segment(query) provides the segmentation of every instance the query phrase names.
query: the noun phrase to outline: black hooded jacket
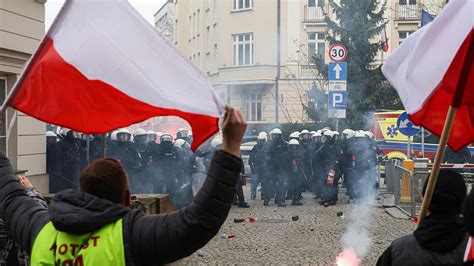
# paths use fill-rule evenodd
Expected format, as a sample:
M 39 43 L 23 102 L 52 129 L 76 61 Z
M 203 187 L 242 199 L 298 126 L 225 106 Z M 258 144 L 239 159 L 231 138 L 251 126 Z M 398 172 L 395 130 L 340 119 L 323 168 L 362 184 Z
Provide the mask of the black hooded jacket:
M 465 230 L 463 222 L 459 216 L 435 215 L 430 215 L 423 219 L 419 228 L 412 234 L 400 238 L 394 241 L 385 251 L 378 260 L 377 265 L 461 265 L 463 260 L 464 251 L 467 243 L 467 234 Z
M 237 181 L 243 162 L 238 158 L 221 151 L 216 151 L 210 167 L 206 181 L 190 206 L 168 214 L 160 215 L 147 215 L 137 210 L 131 210 L 125 207 L 83 192 L 68 190 L 58 194 L 52 200 L 49 212 L 46 208 L 29 197 L 21 186 L 11 167 L 9 160 L 0 152 L 0 218 L 5 219 L 5 224 L 15 240 L 30 254 L 36 237 L 43 227 L 51 220 L 56 229 L 73 234 L 84 234 L 98 229 L 107 224 L 123 218 L 123 237 L 126 265 L 156 265 L 171 262 L 190 255 L 203 246 L 217 233 L 227 216 L 234 198 Z

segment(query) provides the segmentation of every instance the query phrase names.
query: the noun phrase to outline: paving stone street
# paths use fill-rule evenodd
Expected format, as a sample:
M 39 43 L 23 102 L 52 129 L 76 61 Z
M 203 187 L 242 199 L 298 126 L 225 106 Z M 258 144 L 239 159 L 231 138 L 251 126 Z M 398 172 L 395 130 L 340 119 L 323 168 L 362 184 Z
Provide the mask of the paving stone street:
M 280 208 L 271 203 L 269 207 L 264 207 L 261 200 L 247 200 L 252 207 L 247 209 L 232 208 L 227 220 L 216 237 L 197 253 L 176 263 L 176 265 L 197 264 L 237 264 L 241 265 L 264 264 L 278 264 L 335 265 L 335 258 L 343 250 L 341 238 L 350 222 L 348 213 L 356 206 L 352 204 L 346 204 L 347 200 L 346 196 L 340 193 L 338 205 L 326 208 L 320 205 L 315 201 L 310 193 L 304 193 L 304 206 L 289 206 L 285 208 Z M 363 258 L 362 265 L 375 265 L 378 257 L 390 243 L 394 239 L 413 231 L 415 227 L 414 223 L 408 220 L 395 219 L 388 215 L 379 204 L 374 204 L 371 217 L 371 224 L 368 235 L 372 240 L 367 256 Z M 235 238 L 221 239 L 221 234 L 235 234 Z M 249 199 L 249 186 L 245 186 L 244 190 L 246 194 L 246 199 Z M 248 219 L 244 222 L 235 224 L 234 219 Z M 344 212 L 344 219 L 338 218 L 337 212 Z M 248 222 L 249 217 L 257 219 L 252 223 Z M 297 221 L 292 220 L 292 216 L 299 216 Z

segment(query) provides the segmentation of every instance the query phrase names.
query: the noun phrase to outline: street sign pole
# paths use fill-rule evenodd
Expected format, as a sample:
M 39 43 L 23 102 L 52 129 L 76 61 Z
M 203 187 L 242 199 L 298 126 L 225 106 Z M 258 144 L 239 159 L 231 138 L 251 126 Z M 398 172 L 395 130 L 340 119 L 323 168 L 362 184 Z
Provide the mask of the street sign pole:
M 412 137 L 408 136 L 407 147 L 407 159 L 410 159 L 411 158 L 410 154 L 411 156 L 411 138 Z
M 422 148 L 421 146 L 422 154 L 423 158 L 425 158 L 425 130 L 423 126 L 422 128 Z
M 346 118 L 347 100 L 347 62 L 345 62 L 347 55 L 347 48 L 340 44 L 335 44 L 330 47 L 329 52 L 329 56 L 331 61 L 328 65 L 328 78 L 329 82 L 328 87 L 328 118 L 334 118 L 336 126 L 336 131 L 339 131 L 339 119 Z
M 415 126 L 410 120 L 409 115 L 405 112 L 401 114 L 397 120 L 397 126 L 401 134 L 402 134 L 408 137 L 407 146 L 407 158 L 411 158 L 411 149 L 412 151 L 411 142 L 411 137 L 419 133 L 420 131 L 420 127 Z
M 86 160 L 89 165 L 90 162 L 90 142 L 91 138 L 89 134 L 87 134 L 86 139 Z

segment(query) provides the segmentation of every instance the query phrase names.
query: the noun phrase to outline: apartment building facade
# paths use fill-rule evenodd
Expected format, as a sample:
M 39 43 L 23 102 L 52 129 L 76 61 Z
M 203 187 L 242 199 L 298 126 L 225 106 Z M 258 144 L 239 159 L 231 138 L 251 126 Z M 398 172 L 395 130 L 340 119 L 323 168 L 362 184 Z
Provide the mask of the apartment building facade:
M 45 32 L 45 0 L 0 0 L 0 101 L 3 102 L 22 72 L 24 66 L 38 46 Z M 46 143 L 45 134 L 46 128 L 45 124 L 12 109 L 8 109 L 5 115 L 0 118 L 0 151 L 6 153 L 10 159 L 14 169 L 25 171 L 32 182 L 41 192 L 48 192 L 48 177 L 46 173 Z M 8 140 L 6 132 L 10 132 Z
M 324 20 L 326 13 L 333 17 L 327 0 L 282 0 L 278 9 L 278 1 L 260 0 L 173 0 L 167 5 L 174 5 L 173 42 L 201 71 L 209 76 L 214 87 L 225 102 L 241 109 L 251 125 L 271 125 L 276 123 L 297 122 L 310 122 L 303 109 L 303 105 L 313 105 L 324 104 L 319 100 L 326 97 L 327 83 L 314 68 L 311 59 L 314 54 L 320 54 L 329 62 L 328 53 L 329 46 L 326 41 L 327 26 Z M 387 31 L 390 49 L 387 53 L 381 52 L 377 63 L 382 63 L 397 46 L 413 32 L 420 27 L 421 10 L 425 9 L 432 14 L 438 14 L 447 1 L 442 0 L 388 0 L 386 15 L 389 22 Z M 278 51 L 277 30 L 278 13 L 280 17 L 280 48 Z M 276 87 L 278 70 L 278 57 L 280 57 L 280 76 L 278 80 L 278 95 Z

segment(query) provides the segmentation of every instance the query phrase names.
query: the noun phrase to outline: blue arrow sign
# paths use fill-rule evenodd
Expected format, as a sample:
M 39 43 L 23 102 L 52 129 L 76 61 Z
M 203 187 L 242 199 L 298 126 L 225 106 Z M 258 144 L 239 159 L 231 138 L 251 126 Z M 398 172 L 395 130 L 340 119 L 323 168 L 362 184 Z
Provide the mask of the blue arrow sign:
M 328 104 L 329 108 L 336 109 L 346 109 L 347 103 L 347 92 L 345 91 L 329 91 L 328 94 Z
M 404 135 L 409 136 L 413 136 L 417 134 L 421 129 L 419 126 L 415 126 L 410 120 L 408 114 L 405 112 L 403 112 L 399 117 L 397 121 L 397 126 L 400 132 Z
M 347 80 L 347 64 L 346 62 L 342 62 L 334 63 L 336 62 L 332 62 L 330 63 L 329 64 L 329 73 L 328 71 L 329 80 L 340 80 L 344 81 Z

